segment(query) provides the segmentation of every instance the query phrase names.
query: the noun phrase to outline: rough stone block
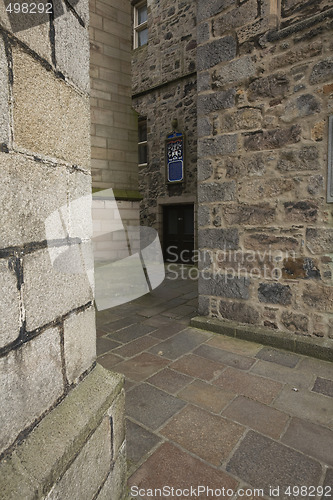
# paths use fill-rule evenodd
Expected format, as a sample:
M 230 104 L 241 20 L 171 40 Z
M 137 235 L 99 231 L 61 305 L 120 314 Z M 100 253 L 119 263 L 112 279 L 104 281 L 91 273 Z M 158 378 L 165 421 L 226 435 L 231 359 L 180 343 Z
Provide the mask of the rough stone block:
M 202 137 L 209 136 L 213 135 L 213 124 L 211 120 L 207 117 L 201 116 L 198 118 L 197 127 L 197 132 L 199 137 Z
M 238 322 L 243 323 L 258 324 L 259 320 L 259 314 L 257 310 L 253 307 L 247 304 L 240 302 L 229 302 L 221 300 L 219 306 L 219 310 L 222 316 L 223 317 L 230 320 L 234 320 Z
M 122 499 L 127 497 L 124 497 L 124 491 L 126 487 L 127 472 L 126 453 L 126 449 L 124 445 L 120 451 L 118 456 L 108 477 L 96 500 L 101 500 Z
M 260 128 L 262 124 L 262 117 L 261 110 L 254 108 L 247 108 L 240 109 L 235 112 L 230 114 L 224 113 L 220 116 L 221 132 L 229 132 L 241 130 L 256 129 Z
M 298 125 L 294 125 L 289 128 L 285 129 L 277 129 L 261 131 L 245 134 L 244 135 L 244 148 L 248 151 L 255 151 L 269 149 L 276 149 L 281 148 L 286 145 L 293 144 L 299 142 L 301 138 L 301 127 Z
M 247 80 L 256 75 L 256 67 L 250 56 L 246 56 L 234 60 L 226 64 L 221 68 L 217 70 L 213 73 L 212 80 L 212 87 L 216 89 L 239 84 Z
M 108 412 L 111 422 L 111 430 L 113 438 L 112 445 L 112 457 L 114 461 L 118 455 L 125 438 L 125 393 L 123 389 L 113 403 Z
M 250 280 L 244 277 L 240 277 L 229 275 L 218 274 L 214 276 L 206 271 L 199 277 L 199 294 L 210 295 L 218 297 L 245 299 L 245 300 L 249 298 L 249 290 Z
M 296 119 L 311 115 L 315 113 L 319 113 L 321 109 L 321 105 L 319 100 L 311 94 L 304 94 L 290 101 L 286 105 L 284 114 L 281 116 L 281 120 L 287 123 L 291 122 Z
M 318 215 L 318 204 L 308 200 L 293 202 L 285 202 L 284 205 L 286 220 L 299 223 L 302 222 L 316 222 Z
M 223 216 L 228 225 L 235 225 L 239 224 L 244 225 L 256 225 L 267 224 L 272 222 L 276 217 L 276 209 L 267 203 L 263 203 L 256 205 L 245 204 L 237 205 L 226 205 L 223 209 Z
M 282 277 L 288 279 L 310 279 L 308 278 L 316 279 L 320 279 L 321 276 L 318 267 L 318 265 L 314 260 L 307 257 L 300 257 L 296 258 L 293 256 L 283 260 Z
M 212 156 L 227 155 L 236 151 L 237 147 L 237 135 L 222 135 L 212 138 L 207 138 L 199 139 L 198 144 L 198 152 L 199 156 L 203 157 L 208 156 Z
M 311 85 L 324 82 L 332 79 L 333 71 L 333 58 L 329 58 L 324 60 L 323 60 L 315 64 L 313 68 L 310 76 L 309 81 Z
M 199 248 L 205 248 L 230 249 L 237 249 L 239 242 L 239 234 L 237 228 L 229 228 L 225 229 L 202 229 L 198 231 Z
M 17 284 L 17 277 L 15 273 L 15 259 L 9 260 L 0 260 L 0 292 L 1 296 L 0 309 L 0 348 L 15 340 L 19 336 L 20 324 L 20 293 Z
M 279 97 L 284 97 L 288 93 L 290 85 L 288 78 L 282 73 L 277 74 L 266 77 L 259 78 L 255 80 L 249 85 L 248 92 L 248 98 L 250 102 L 264 98 L 269 98 L 271 99 Z
M 245 236 L 244 242 L 244 246 L 249 249 L 256 250 L 267 250 L 267 247 L 273 251 L 282 251 L 287 252 L 289 251 L 294 252 L 298 249 L 300 245 L 299 241 L 295 237 L 291 236 L 277 236 L 272 234 L 258 233 L 253 233 Z
M 83 91 L 88 93 L 90 88 L 89 77 L 89 60 L 90 54 L 89 37 L 87 29 L 81 25 L 76 17 L 67 7 L 63 6 L 64 14 L 57 17 L 54 22 L 55 30 L 55 48 L 57 67 L 66 77 Z M 55 11 L 57 14 L 57 7 L 56 5 Z
M 333 287 L 331 286 L 308 284 L 303 293 L 303 300 L 306 305 L 319 311 L 333 313 Z
M 277 165 L 277 169 L 283 172 L 296 171 L 318 170 L 320 165 L 318 148 L 315 146 L 305 146 L 298 150 L 290 150 L 290 149 L 280 152 L 279 160 Z
M 320 55 L 322 52 L 322 45 L 323 45 L 321 40 L 317 40 L 309 44 L 305 45 L 298 49 L 293 48 L 293 49 L 278 55 L 271 60 L 270 65 L 270 69 L 273 71 L 277 69 L 297 63 L 302 63 L 306 59 L 314 57 Z
M 197 52 L 197 64 L 198 72 L 212 67 L 220 63 L 228 61 L 236 57 L 236 52 L 237 46 L 236 41 L 234 37 L 228 35 L 220 39 L 210 42 L 198 47 Z
M 6 358 L 0 359 L 0 377 L 2 390 L 0 397 L 1 402 L 0 407 L 1 426 L 0 441 L 0 450 L 4 451 L 16 438 L 19 433 L 30 425 L 55 403 L 54 402 L 63 394 L 63 382 L 61 358 L 60 337 L 59 329 L 50 328 L 36 338 L 21 346 L 19 350 L 11 351 Z
M 236 93 L 235 89 L 228 89 L 230 90 L 213 93 L 214 94 L 199 95 L 198 100 L 198 115 L 204 114 L 205 115 L 217 111 L 224 109 L 233 107 L 235 103 L 235 99 Z
M 221 36 L 228 31 L 247 24 L 254 21 L 256 18 L 258 13 L 258 9 L 257 0 L 249 0 L 232 10 L 221 16 L 214 21 L 213 28 L 215 36 Z
M 2 173 L 2 188 L 0 192 L 3 220 L 0 242 L 1 247 L 20 245 L 24 243 L 40 241 L 53 238 L 53 227 L 48 237 L 46 233 L 45 222 L 48 216 L 62 207 L 67 211 L 67 173 L 65 167 L 55 168 L 27 158 L 22 155 L 0 153 L 0 157 Z
M 198 208 L 198 225 L 199 227 L 206 226 L 210 224 L 210 211 L 208 207 L 203 205 L 200 205 Z
M 199 72 L 197 76 L 197 86 L 198 92 L 202 92 L 211 89 L 210 84 L 211 84 L 210 75 L 208 72 Z
M 82 312 L 70 316 L 64 323 L 64 351 L 67 380 L 71 384 L 77 381 L 81 374 L 91 367 L 96 357 L 96 340 L 95 311 L 92 307 Z
M 235 4 L 237 2 L 234 0 L 212 0 L 208 2 L 204 0 L 200 0 L 198 3 L 198 20 L 200 21 L 207 18 L 211 17 L 221 12 L 227 8 Z
M 292 292 L 289 285 L 283 285 L 279 283 L 260 283 L 258 290 L 258 297 L 260 302 L 275 304 L 279 304 L 286 305 L 291 303 L 292 296 Z
M 89 168 L 90 164 L 90 112 L 89 99 L 80 95 L 64 82 L 45 69 L 31 57 L 20 50 L 16 48 L 13 53 L 14 82 L 13 86 L 14 104 L 14 140 L 16 145 L 24 148 L 36 154 L 40 154 L 58 158 L 67 162 Z
M 198 25 L 197 32 L 197 40 L 198 44 L 202 43 L 210 39 L 210 24 L 205 22 Z
M 209 159 L 203 159 L 199 158 L 197 166 L 198 170 L 198 181 L 203 181 L 208 179 L 210 178 L 213 172 L 213 168 L 212 163 Z
M 286 178 L 267 178 L 268 176 L 264 179 L 259 178 L 252 180 L 250 180 L 246 183 L 241 183 L 239 190 L 239 195 L 241 199 L 250 201 L 266 199 L 270 200 L 279 198 L 286 195 L 290 196 L 291 193 L 295 193 L 296 189 L 295 179 Z
M 333 253 L 333 229 L 329 228 L 306 228 L 306 245 L 308 249 L 313 254 L 322 254 Z
M 281 319 L 282 323 L 287 329 L 295 332 L 296 331 L 307 332 L 308 330 L 308 317 L 302 314 L 292 312 L 288 311 L 284 311 L 282 314 Z
M 23 299 L 26 312 L 26 326 L 29 331 L 36 329 L 73 310 L 93 300 L 92 288 L 82 262 L 82 256 L 91 257 L 91 247 L 82 244 L 66 247 L 65 253 L 60 253 L 52 263 L 50 254 L 47 248 L 25 256 L 23 261 L 24 271 L 24 288 Z M 93 269 L 92 262 L 88 263 L 86 268 Z
M 236 185 L 234 181 L 229 182 L 219 183 L 204 183 L 200 184 L 198 197 L 198 201 L 201 203 L 207 202 L 206 203 L 225 201 L 232 201 L 235 199 L 236 189 Z
M 106 417 L 82 449 L 73 463 L 60 480 L 52 489 L 45 499 L 50 500 L 80 500 L 83 498 L 94 498 L 103 482 L 109 473 L 111 460 L 111 432 L 109 419 Z
M 3 143 L 8 144 L 9 138 L 10 124 L 9 117 L 8 94 L 8 88 L 9 84 L 8 79 L 8 65 L 3 40 L 0 36 L 0 144 Z
M 208 316 L 210 312 L 210 302 L 209 297 L 207 297 L 200 295 L 198 299 L 198 314 L 204 316 Z

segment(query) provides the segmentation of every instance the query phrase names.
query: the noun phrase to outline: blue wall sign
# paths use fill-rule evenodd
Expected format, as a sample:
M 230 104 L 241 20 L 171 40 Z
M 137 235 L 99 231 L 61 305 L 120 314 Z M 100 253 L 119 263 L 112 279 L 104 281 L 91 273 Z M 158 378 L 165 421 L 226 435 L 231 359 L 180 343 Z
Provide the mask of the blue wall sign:
M 166 140 L 166 149 L 167 171 L 167 183 L 183 182 L 184 178 L 184 139 L 183 134 L 179 133 L 174 133 L 169 135 Z

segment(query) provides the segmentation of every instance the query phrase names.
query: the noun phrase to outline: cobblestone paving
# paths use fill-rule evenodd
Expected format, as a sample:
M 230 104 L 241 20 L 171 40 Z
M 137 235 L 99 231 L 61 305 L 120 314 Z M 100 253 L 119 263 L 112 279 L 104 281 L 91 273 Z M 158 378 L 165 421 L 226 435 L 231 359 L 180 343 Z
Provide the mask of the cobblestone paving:
M 291 500 L 304 498 L 333 499 L 333 364 L 190 327 L 190 318 L 196 315 L 196 282 L 188 279 L 172 280 L 167 278 L 158 289 L 130 303 L 97 313 L 97 336 L 98 362 L 108 369 L 123 373 L 126 378 L 127 449 L 129 472 L 129 486 L 132 490 L 132 497 L 141 499 L 162 498 L 239 499 L 274 498 Z M 153 490 L 164 488 L 161 495 Z

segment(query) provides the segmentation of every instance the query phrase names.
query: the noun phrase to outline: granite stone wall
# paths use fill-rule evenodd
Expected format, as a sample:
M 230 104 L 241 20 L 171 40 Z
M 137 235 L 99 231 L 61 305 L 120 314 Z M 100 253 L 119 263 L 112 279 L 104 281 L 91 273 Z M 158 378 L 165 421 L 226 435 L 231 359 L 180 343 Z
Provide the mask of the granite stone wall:
M 198 40 L 197 59 L 198 81 L 198 154 L 199 246 L 202 251 L 201 267 L 205 270 L 199 282 L 200 314 L 312 337 L 333 337 L 333 309 L 332 258 L 333 252 L 332 205 L 326 202 L 328 132 L 328 117 L 332 112 L 333 81 L 332 38 L 333 12 L 330 1 L 309 2 L 302 0 L 247 0 L 240 2 L 233 0 L 198 0 Z
M 126 474 L 123 411 L 122 377 L 95 366 L 96 350 L 95 312 L 93 302 L 93 271 L 90 241 L 92 228 L 91 208 L 90 137 L 88 1 L 81 0 L 74 7 L 69 1 L 57 3 L 61 14 L 56 11 L 39 24 L 14 32 L 2 2 L 0 8 L 0 146 L 1 208 L 0 267 L 1 300 L 0 309 L 0 496 L 7 499 L 72 498 L 122 498 Z
M 189 0 L 162 0 L 158 2 L 148 0 L 148 44 L 134 50 L 132 56 L 132 80 L 133 106 L 139 115 L 147 117 L 148 133 L 148 165 L 139 168 L 139 188 L 143 199 L 141 203 L 141 224 L 157 228 L 162 238 L 162 205 L 170 203 L 196 202 L 196 169 L 197 158 L 196 143 L 197 139 L 196 130 L 196 17 L 196 2 Z M 165 139 L 173 130 L 171 124 L 173 119 L 178 119 L 178 131 L 185 133 L 186 139 L 185 183 L 168 187 L 166 182 Z

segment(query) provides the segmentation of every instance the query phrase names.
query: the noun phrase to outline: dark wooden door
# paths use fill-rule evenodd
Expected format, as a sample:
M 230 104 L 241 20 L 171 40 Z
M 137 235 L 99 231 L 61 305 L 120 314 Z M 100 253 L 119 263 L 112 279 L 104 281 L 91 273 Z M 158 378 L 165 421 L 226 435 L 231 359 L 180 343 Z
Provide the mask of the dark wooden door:
M 176 262 L 186 264 L 190 264 L 193 262 L 194 244 L 194 204 L 185 204 L 183 205 L 172 205 L 164 207 L 163 216 L 163 225 L 164 229 L 163 234 L 164 257 L 166 262 Z

